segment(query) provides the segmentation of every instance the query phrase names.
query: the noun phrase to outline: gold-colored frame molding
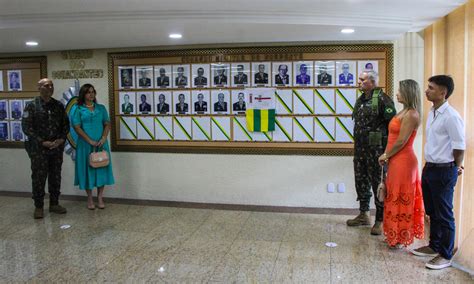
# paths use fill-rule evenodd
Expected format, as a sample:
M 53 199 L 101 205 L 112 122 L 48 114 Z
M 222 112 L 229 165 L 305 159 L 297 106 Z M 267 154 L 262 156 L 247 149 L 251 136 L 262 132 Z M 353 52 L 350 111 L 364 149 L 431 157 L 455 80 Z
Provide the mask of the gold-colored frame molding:
M 0 57 L 0 66 L 4 66 L 6 65 L 8 69 L 21 69 L 26 65 L 33 63 L 34 64 L 39 64 L 39 72 L 40 78 L 39 79 L 47 77 L 47 56 L 32 56 L 30 57 Z M 40 92 L 28 92 L 26 95 L 25 92 L 17 92 L 13 93 L 5 92 L 4 93 L 0 92 L 0 99 L 21 99 L 38 96 Z M 6 141 L 0 141 L 0 148 L 24 148 L 24 142 Z M 36 86 L 37 80 L 34 82 L 30 82 Z
M 137 60 L 137 66 L 147 63 L 143 60 L 147 58 L 172 57 L 194 57 L 190 60 L 198 59 L 198 57 L 213 59 L 218 61 L 206 61 L 206 63 L 220 62 L 225 63 L 237 62 L 233 60 L 226 60 L 226 56 L 245 55 L 267 54 L 269 58 L 258 58 L 263 61 L 285 61 L 289 58 L 272 58 L 273 54 L 285 54 L 330 53 L 334 55 L 331 60 L 352 60 L 347 55 L 355 53 L 362 53 L 383 52 L 385 56 L 385 71 L 386 93 L 393 98 L 393 65 L 394 59 L 393 44 L 372 44 L 345 44 L 274 46 L 248 47 L 204 47 L 190 48 L 185 46 L 170 50 L 139 51 L 108 53 L 108 60 L 109 109 L 112 120 L 111 139 L 112 151 L 146 152 L 193 153 L 228 154 L 253 154 L 276 155 L 315 155 L 338 156 L 353 156 L 353 143 L 345 143 L 337 142 L 327 143 L 305 142 L 294 143 L 288 142 L 230 142 L 174 141 L 161 141 L 160 145 L 156 145 L 156 141 L 130 141 L 117 139 L 117 129 L 115 99 L 115 69 L 120 65 L 115 62 L 122 60 Z M 199 63 L 194 61 L 182 61 L 174 64 Z M 302 58 L 292 60 L 306 60 Z

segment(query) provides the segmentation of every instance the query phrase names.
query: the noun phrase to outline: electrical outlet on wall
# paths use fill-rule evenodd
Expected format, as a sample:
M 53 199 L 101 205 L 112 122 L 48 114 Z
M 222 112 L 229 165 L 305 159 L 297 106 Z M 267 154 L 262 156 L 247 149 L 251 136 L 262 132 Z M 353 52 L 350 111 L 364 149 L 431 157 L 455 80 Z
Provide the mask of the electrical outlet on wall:
M 328 183 L 327 186 L 327 192 L 330 193 L 334 193 L 335 191 L 335 184 L 333 183 Z
M 337 189 L 339 193 L 344 193 L 345 191 L 345 185 L 344 183 L 340 183 L 339 182 L 338 187 Z

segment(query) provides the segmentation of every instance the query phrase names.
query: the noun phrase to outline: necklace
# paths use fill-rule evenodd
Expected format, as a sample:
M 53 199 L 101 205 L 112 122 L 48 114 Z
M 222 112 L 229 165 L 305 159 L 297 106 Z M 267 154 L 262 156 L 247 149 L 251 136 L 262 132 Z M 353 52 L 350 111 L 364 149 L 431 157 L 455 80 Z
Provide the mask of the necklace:
M 93 103 L 89 105 L 86 103 L 85 102 L 86 107 L 93 107 L 95 105 Z

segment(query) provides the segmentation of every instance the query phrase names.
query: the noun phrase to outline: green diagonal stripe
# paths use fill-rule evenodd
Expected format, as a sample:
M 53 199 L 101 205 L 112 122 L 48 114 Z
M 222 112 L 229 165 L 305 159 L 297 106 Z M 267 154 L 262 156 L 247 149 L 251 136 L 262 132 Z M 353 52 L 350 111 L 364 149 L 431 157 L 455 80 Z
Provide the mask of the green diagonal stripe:
M 302 125 L 298 120 L 296 117 L 294 118 L 293 118 L 298 125 L 299 127 L 307 137 L 310 141 L 313 141 L 313 138 L 312 137 Z
M 330 133 L 328 130 L 321 121 L 320 121 L 318 117 L 315 117 L 315 120 L 325 133 L 330 139 L 331 141 L 335 141 L 335 139 Z
M 206 137 L 209 140 L 211 140 L 210 136 L 203 128 L 193 116 L 192 120 L 196 125 Z
M 277 92 L 275 92 L 276 97 L 281 104 L 283 105 L 287 112 L 291 114 L 292 112 L 288 105 L 285 103 L 283 99 L 279 96 Z
M 354 137 L 353 136 L 347 128 L 342 122 L 339 118 L 340 117 L 336 117 L 336 120 L 341 127 L 351 139 L 353 141 L 354 141 Z
M 228 139 L 226 140 L 230 140 L 230 139 L 229 135 L 228 135 L 220 124 L 220 123 L 215 120 L 215 118 L 211 118 L 212 120 L 220 130 L 225 136 Z
M 314 89 L 314 91 L 318 96 L 326 107 L 334 114 L 335 113 L 335 109 L 333 109 L 333 108 L 326 100 L 317 89 Z
M 121 118 L 120 116 L 120 119 L 123 123 L 127 129 L 134 139 L 136 139 L 137 138 L 135 134 L 133 132 L 129 126 L 125 121 L 122 116 Z
M 234 117 L 234 121 L 236 122 L 239 127 L 250 140 L 251 141 L 253 141 L 253 139 L 245 128 L 236 117 Z
M 272 139 L 268 134 L 268 132 L 261 132 L 267 137 L 268 141 L 272 141 Z
M 185 129 L 183 125 L 181 124 L 177 118 L 178 117 L 174 117 L 174 118 L 176 122 L 183 132 L 188 138 L 190 140 L 192 139 L 190 135 Z
M 155 139 L 153 134 L 151 132 L 146 126 L 143 121 L 139 118 L 137 118 L 137 119 L 140 124 L 145 130 L 150 137 L 151 138 L 154 140 Z
M 292 139 L 290 135 L 288 133 L 283 127 L 277 119 L 275 120 L 276 124 L 285 135 L 289 141 L 292 141 Z
M 312 114 L 314 114 L 314 111 L 313 110 L 302 97 L 296 90 L 292 90 L 292 91 L 303 104 L 309 111 Z
M 158 123 L 162 129 L 168 136 L 171 139 L 173 139 L 173 136 L 172 135 L 166 128 L 162 123 L 157 117 L 155 117 L 155 121 L 158 122 Z
M 342 93 L 339 89 L 336 89 L 336 93 L 341 97 L 347 106 L 351 111 L 353 111 L 353 107 L 347 99 Z
M 362 95 L 362 92 L 358 89 L 357 88 L 356 95 L 357 97 L 361 97 L 359 96 Z

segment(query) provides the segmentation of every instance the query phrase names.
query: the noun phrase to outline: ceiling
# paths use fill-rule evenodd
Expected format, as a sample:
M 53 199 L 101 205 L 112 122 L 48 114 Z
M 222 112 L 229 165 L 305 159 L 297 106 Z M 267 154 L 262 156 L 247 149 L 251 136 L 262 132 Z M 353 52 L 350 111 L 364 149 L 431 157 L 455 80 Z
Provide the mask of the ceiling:
M 465 3 L 467 0 L 284 0 L 240 0 L 236 1 L 224 0 L 219 1 L 207 0 L 31 0 L 0 0 L 0 53 L 84 49 L 136 47 L 195 44 L 275 42 L 318 41 L 362 41 L 395 40 L 405 32 L 418 31 Z M 340 33 L 341 28 L 351 27 L 355 29 L 355 33 L 349 35 Z M 39 47 L 25 47 L 25 42 L 30 40 L 39 41 Z M 171 33 L 182 33 L 183 39 L 173 40 L 167 36 Z

